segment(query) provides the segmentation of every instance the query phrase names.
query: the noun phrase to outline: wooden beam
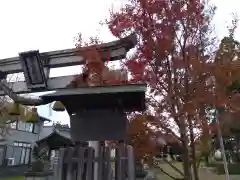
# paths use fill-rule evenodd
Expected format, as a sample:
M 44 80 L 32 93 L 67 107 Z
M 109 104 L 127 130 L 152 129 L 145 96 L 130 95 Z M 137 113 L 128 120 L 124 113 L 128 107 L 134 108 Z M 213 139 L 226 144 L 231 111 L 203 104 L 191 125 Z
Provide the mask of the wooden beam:
M 68 83 L 69 84 L 75 77 L 74 75 L 69 75 L 71 76 L 63 76 L 51 78 L 48 79 L 47 86 L 49 88 L 36 89 L 38 90 L 28 89 L 28 88 L 25 81 L 13 82 L 9 82 L 8 84 L 9 86 L 13 91 L 14 92 L 18 94 L 30 93 L 39 92 L 51 91 L 59 89 L 64 89 Z M 0 92 L 0 96 L 5 95 L 5 93 L 1 90 Z
M 80 49 L 70 49 L 55 51 L 50 52 L 40 53 L 40 57 L 48 64 L 43 65 L 50 68 L 63 67 L 84 64 L 85 60 L 84 60 L 83 56 L 80 55 L 82 50 L 83 51 L 87 48 L 84 48 Z M 136 34 L 132 34 L 122 39 L 117 40 L 112 42 L 100 44 L 101 45 L 97 45 L 97 48 L 104 61 L 108 58 L 109 58 L 109 54 L 110 52 L 110 59 L 111 61 L 118 60 L 125 58 L 127 52 L 136 45 Z M 15 58 L 1 59 L 0 62 L 0 70 L 7 73 L 8 74 L 14 73 L 23 72 L 19 59 L 19 57 L 13 57 Z
M 133 48 L 136 44 L 136 38 L 135 33 L 125 38 L 112 42 L 99 45 L 97 47 L 103 59 L 106 59 L 110 52 L 110 60 L 116 60 L 124 58 L 129 49 Z M 75 49 L 66 49 L 68 50 L 55 51 L 51 52 L 41 53 L 41 57 L 49 59 L 49 64 L 45 65 L 50 68 L 63 67 L 83 64 L 85 61 L 83 57 L 77 54 L 80 52 Z M 51 91 L 59 89 L 63 89 L 75 78 L 74 74 L 69 76 L 64 76 L 49 78 L 47 82 L 47 88 L 40 88 L 36 90 L 28 88 L 25 81 L 13 82 L 8 82 L 8 87 L 12 89 L 16 93 L 20 94 L 29 93 L 40 92 Z M 23 71 L 18 57 L 13 58 L 5 59 L 0 60 L 0 70 L 8 74 L 21 72 Z M 6 94 L 0 90 L 0 97 Z M 80 50 L 84 51 L 85 48 Z

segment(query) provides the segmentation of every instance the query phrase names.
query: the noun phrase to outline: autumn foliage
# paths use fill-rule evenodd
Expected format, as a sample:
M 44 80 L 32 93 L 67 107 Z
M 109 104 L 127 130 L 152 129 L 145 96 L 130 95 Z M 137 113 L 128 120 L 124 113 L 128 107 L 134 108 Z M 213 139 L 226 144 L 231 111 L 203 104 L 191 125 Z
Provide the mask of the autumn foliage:
M 148 163 L 151 163 L 156 147 L 156 145 L 153 138 L 154 137 L 154 133 L 152 129 L 148 126 L 148 122 L 145 117 L 138 115 L 136 115 L 133 119 L 133 120 L 129 122 L 128 131 L 127 129 L 128 136 L 127 143 L 133 146 L 135 150 L 135 155 L 138 160 L 143 160 Z
M 125 7 L 115 12 L 111 12 L 110 17 L 106 22 L 113 35 L 120 38 L 128 35 L 133 32 L 137 35 L 138 43 L 132 54 L 122 62 L 124 66 L 132 76 L 127 83 L 147 83 L 148 87 L 148 91 L 146 95 L 148 109 L 140 115 L 135 116 L 131 116 L 129 126 L 129 143 L 135 147 L 137 156 L 142 159 L 150 154 L 154 155 L 157 134 L 163 134 L 166 141 L 175 141 L 181 146 L 183 154 L 182 155 L 184 163 L 184 179 L 187 180 L 191 179 L 191 165 L 193 166 L 194 178 L 198 180 L 198 173 L 196 167 L 197 157 L 195 143 L 196 139 L 207 139 L 209 136 L 209 125 L 207 116 L 210 110 L 218 108 L 223 108 L 232 113 L 238 111 L 239 96 L 229 88 L 235 83 L 238 78 L 239 66 L 232 62 L 239 59 L 239 43 L 234 40 L 233 36 L 237 21 L 233 21 L 233 26 L 230 30 L 229 36 L 222 39 L 219 46 L 213 33 L 211 24 L 216 8 L 208 3 L 208 1 L 192 0 L 129 0 Z M 89 73 L 90 67 L 94 70 L 95 78 L 104 85 L 110 79 L 111 83 L 118 82 L 107 76 L 103 76 L 104 73 L 110 75 L 110 70 L 98 62 L 98 66 L 90 61 L 85 71 Z M 97 51 L 88 54 L 89 59 L 97 59 L 96 57 L 92 57 Z M 202 145 L 208 141 L 203 140 Z
M 219 48 L 217 48 L 217 42 L 215 38 L 210 24 L 214 15 L 215 7 L 208 4 L 208 1 L 192 0 L 167 0 L 163 1 L 141 0 L 130 0 L 126 6 L 119 11 L 111 13 L 111 18 L 106 21 L 113 35 L 119 37 L 123 37 L 133 32 L 137 33 L 138 39 L 138 44 L 133 55 L 123 62 L 131 74 L 131 82 L 143 82 L 148 84 L 149 90 L 147 97 L 147 104 L 148 110 L 144 113 L 153 115 L 157 120 L 155 125 L 163 132 L 170 134 L 181 144 L 183 149 L 184 170 L 185 180 L 191 179 L 190 162 L 189 153 L 193 158 L 194 163 L 196 159 L 196 150 L 194 144 L 195 138 L 202 134 L 209 134 L 208 124 L 206 116 L 207 109 L 224 108 L 235 111 L 237 106 L 235 102 L 240 101 L 228 88 L 233 82 L 234 72 L 239 71 L 239 67 L 232 63 L 233 60 L 238 60 L 237 43 L 233 38 L 233 33 L 231 32 L 229 37 L 224 38 L 220 43 Z M 195 179 L 199 179 L 197 174 L 196 164 L 193 164 Z M 194 128 L 200 129 L 198 133 L 193 131 Z M 187 147 L 191 145 L 190 149 Z

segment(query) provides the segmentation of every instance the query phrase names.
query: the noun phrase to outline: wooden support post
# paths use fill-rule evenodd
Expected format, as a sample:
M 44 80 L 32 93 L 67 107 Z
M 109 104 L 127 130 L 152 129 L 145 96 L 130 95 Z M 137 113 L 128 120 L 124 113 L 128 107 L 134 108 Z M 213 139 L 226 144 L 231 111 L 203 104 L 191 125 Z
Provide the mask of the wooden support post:
M 115 162 L 115 179 L 117 180 L 121 180 L 125 178 L 124 165 L 124 159 L 123 161 L 124 155 L 124 140 L 120 140 L 118 146 L 116 147 L 115 154 L 116 161 Z
M 94 148 L 95 152 L 94 154 L 95 158 L 98 157 L 99 152 L 100 148 L 100 141 L 89 141 L 89 146 L 93 148 Z M 98 164 L 96 161 L 94 164 L 94 180 L 98 180 Z
M 128 166 L 127 164 L 128 168 L 128 180 L 134 180 L 136 179 L 135 170 L 135 161 L 133 147 L 129 145 L 127 146 L 127 150 Z

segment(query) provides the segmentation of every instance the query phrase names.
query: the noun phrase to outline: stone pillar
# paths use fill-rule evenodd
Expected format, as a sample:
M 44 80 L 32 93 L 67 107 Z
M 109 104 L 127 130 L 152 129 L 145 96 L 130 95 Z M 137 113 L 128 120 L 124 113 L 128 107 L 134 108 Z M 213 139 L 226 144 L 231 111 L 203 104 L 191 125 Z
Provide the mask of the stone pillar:
M 100 142 L 98 141 L 89 141 L 89 147 L 93 147 L 95 151 L 95 157 L 98 157 L 100 146 Z M 98 163 L 95 163 L 94 166 L 94 180 L 97 180 L 98 168 Z

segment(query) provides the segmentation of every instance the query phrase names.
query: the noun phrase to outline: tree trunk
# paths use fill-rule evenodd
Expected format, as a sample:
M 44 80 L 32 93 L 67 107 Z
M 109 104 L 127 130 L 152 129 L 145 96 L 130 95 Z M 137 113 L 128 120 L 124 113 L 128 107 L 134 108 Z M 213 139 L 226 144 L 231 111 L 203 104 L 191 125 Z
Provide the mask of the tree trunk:
M 183 164 L 184 176 L 184 180 L 192 180 L 191 172 L 190 167 L 190 161 L 188 149 L 188 139 L 186 131 L 186 127 L 180 127 L 181 138 L 183 147 L 182 149 L 183 149 L 182 155 L 183 157 Z
M 188 118 L 189 127 L 190 133 L 190 139 L 191 153 L 192 157 L 191 159 L 193 168 L 194 178 L 195 180 L 199 180 L 199 178 L 197 164 L 196 154 L 195 141 L 193 129 L 194 128 L 192 122 L 191 118 L 189 116 Z

